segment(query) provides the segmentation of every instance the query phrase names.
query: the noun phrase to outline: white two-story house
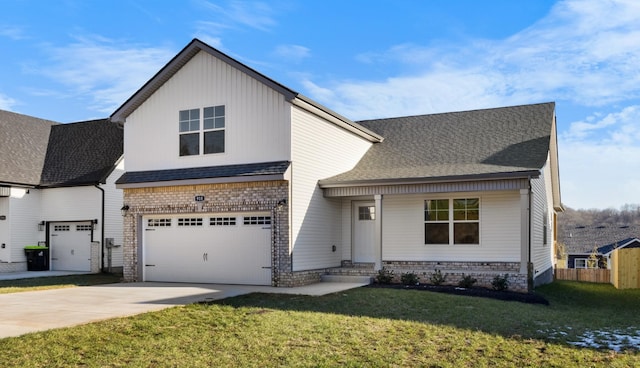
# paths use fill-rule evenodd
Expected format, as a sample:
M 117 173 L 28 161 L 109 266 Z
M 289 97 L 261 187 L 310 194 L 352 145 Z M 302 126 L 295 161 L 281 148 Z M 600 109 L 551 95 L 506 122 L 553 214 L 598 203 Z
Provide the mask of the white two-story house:
M 454 282 L 465 273 L 486 284 L 496 275 L 509 274 L 513 289 L 523 290 L 552 279 L 556 211 L 561 210 L 557 156 L 554 103 L 355 122 L 303 96 L 205 44 L 196 38 L 110 116 L 111 121 L 124 127 L 125 173 L 116 183 L 124 192 L 124 273 L 126 280 L 192 282 L 296 286 L 318 281 L 325 274 L 357 266 L 358 272 L 373 275 L 382 268 L 403 272 L 415 272 L 424 280 L 438 268 Z

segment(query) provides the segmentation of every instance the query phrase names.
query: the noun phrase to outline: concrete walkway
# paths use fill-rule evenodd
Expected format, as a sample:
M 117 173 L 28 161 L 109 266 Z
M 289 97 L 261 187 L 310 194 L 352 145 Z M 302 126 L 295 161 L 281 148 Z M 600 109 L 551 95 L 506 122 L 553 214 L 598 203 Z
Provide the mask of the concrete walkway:
M 278 288 L 265 286 L 165 283 L 142 282 L 144 283 L 123 283 L 50 290 L 0 294 L 0 305 L 2 309 L 2 317 L 0 317 L 0 338 L 23 335 L 27 333 L 83 324 L 112 318 L 128 316 L 201 301 L 211 301 L 254 292 L 307 295 L 318 296 L 346 290 L 366 285 L 362 283 L 343 283 L 323 282 L 302 287 L 288 288 Z

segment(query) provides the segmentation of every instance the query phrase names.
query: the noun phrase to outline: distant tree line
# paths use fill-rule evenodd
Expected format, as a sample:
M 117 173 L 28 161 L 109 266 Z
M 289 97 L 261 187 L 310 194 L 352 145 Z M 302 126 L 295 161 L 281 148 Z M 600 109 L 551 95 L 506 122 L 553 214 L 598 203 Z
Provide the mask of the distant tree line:
M 612 208 L 606 209 L 573 209 L 566 206 L 565 211 L 558 214 L 558 220 L 561 225 L 571 224 L 588 226 L 591 225 L 640 225 L 640 204 L 625 204 L 618 210 Z

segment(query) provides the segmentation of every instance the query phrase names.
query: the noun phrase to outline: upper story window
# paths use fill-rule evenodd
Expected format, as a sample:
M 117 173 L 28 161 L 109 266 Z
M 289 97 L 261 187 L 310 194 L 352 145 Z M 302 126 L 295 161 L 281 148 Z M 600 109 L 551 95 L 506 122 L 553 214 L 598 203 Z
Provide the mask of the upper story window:
M 425 244 L 479 244 L 480 202 L 479 198 L 464 198 L 462 199 L 446 199 L 426 200 L 424 206 L 424 220 Z
M 199 109 L 181 110 L 179 113 L 179 152 L 180 156 L 185 156 L 217 153 L 221 153 L 225 151 L 225 105 L 220 105 Z

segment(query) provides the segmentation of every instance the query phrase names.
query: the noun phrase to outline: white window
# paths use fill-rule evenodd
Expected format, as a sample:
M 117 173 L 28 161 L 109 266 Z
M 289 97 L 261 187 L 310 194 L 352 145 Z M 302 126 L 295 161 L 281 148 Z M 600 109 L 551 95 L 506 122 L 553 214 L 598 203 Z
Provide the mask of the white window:
M 202 226 L 203 224 L 203 219 L 201 218 L 178 218 L 178 226 Z
M 225 152 L 225 105 L 206 107 L 202 109 L 202 115 L 200 109 L 183 110 L 179 111 L 179 156 L 186 156 L 219 153 Z
M 480 202 L 479 198 L 463 198 L 455 199 L 445 199 L 425 200 L 424 205 L 424 222 L 425 244 L 480 244 L 479 232 L 480 216 Z
M 243 224 L 246 225 L 270 225 L 271 223 L 271 217 L 269 216 L 245 216 L 243 220 Z
M 76 231 L 91 231 L 92 229 L 92 225 L 76 225 Z
M 54 231 L 58 232 L 59 231 L 70 231 L 70 225 L 54 225 Z
M 171 225 L 171 218 L 158 218 L 154 219 L 148 219 L 147 227 L 170 227 Z
M 358 207 L 358 217 L 360 221 L 366 221 L 375 220 L 375 206 L 362 206 Z
M 587 259 L 585 258 L 579 258 L 575 259 L 574 260 L 574 268 L 587 268 Z
M 210 218 L 210 226 L 232 226 L 236 225 L 236 217 L 214 217 Z

